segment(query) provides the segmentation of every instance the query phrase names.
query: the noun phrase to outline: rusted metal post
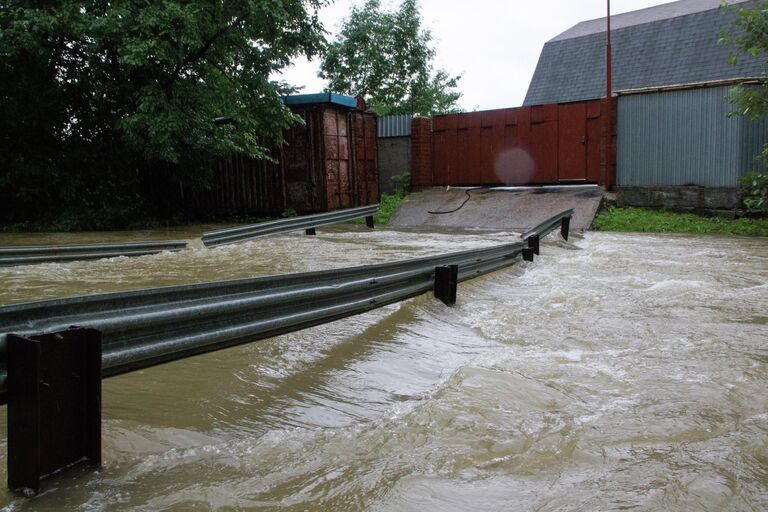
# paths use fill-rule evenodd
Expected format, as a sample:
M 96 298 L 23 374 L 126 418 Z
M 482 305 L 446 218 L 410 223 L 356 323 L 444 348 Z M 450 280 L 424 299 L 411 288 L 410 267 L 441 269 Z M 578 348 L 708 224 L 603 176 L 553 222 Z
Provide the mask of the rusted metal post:
M 316 228 L 307 228 L 305 231 L 305 235 L 316 235 Z
M 366 216 L 365 218 L 367 227 L 373 229 L 374 227 L 374 217 L 372 216 Z
M 533 262 L 534 260 L 534 250 L 530 247 L 522 249 L 522 253 L 523 259 L 524 261 Z
M 569 236 L 569 230 L 571 217 L 563 217 L 561 220 L 561 235 L 563 239 L 567 241 Z
M 601 169 L 600 178 L 600 183 L 606 190 L 610 190 L 612 183 L 612 159 L 613 115 L 612 92 L 612 60 L 610 0 L 607 0 L 606 35 L 606 94 L 605 111 L 600 113 L 602 118 L 604 115 L 603 124 L 603 148 L 604 164 Z
M 539 235 L 531 235 L 527 240 L 528 244 L 528 248 L 529 247 L 533 250 L 534 254 L 539 255 L 540 251 L 540 240 Z
M 606 97 L 610 100 L 612 96 L 612 72 L 611 27 L 610 20 L 611 22 L 610 9 L 610 0 L 607 0 L 607 7 L 606 30 L 607 34 L 606 43 Z
M 434 296 L 440 300 L 445 304 L 450 306 L 456 303 L 458 278 L 458 265 L 445 265 L 436 267 L 435 266 Z
M 45 478 L 69 467 L 82 464 L 101 466 L 101 333 L 93 329 L 72 328 L 61 332 L 24 337 L 11 334 L 7 335 L 8 393 L 8 485 L 11 490 L 30 489 L 37 492 Z

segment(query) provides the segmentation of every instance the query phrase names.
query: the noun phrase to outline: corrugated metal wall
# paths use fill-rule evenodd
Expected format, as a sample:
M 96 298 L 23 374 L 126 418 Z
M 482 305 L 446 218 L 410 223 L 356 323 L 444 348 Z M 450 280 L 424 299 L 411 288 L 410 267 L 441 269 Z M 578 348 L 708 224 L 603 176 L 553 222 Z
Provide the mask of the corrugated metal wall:
M 362 205 L 373 204 L 379 201 L 380 190 L 379 183 L 377 133 L 377 117 L 369 112 L 358 111 L 352 112 L 353 158 L 355 165 L 355 178 L 358 192 L 356 205 Z
M 216 164 L 213 186 L 210 190 L 201 190 L 186 198 L 186 207 L 198 215 L 205 217 L 219 215 L 245 215 L 256 212 L 266 214 L 278 214 L 285 209 L 285 194 L 281 166 L 266 160 L 256 160 L 243 155 L 232 155 L 231 157 L 219 159 Z
M 695 185 L 709 187 L 736 187 L 738 177 L 747 171 L 757 168 L 754 158 L 768 139 L 768 119 L 753 122 L 737 116 L 727 117 L 733 106 L 728 102 L 729 86 L 663 91 L 619 96 L 618 106 L 617 177 L 618 187 L 643 187 Z
M 411 135 L 411 122 L 412 116 L 408 114 L 404 115 L 396 115 L 379 117 L 378 120 L 377 136 L 380 138 L 401 137 L 407 137 Z

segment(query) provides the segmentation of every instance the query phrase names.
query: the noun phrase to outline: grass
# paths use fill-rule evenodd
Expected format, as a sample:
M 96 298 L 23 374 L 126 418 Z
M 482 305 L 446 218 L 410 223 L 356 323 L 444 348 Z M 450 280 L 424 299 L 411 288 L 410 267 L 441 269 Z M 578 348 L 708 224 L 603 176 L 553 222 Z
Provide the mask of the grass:
M 385 193 L 381 195 L 379 212 L 373 217 L 376 224 L 384 225 L 388 224 L 390 219 L 405 196 L 405 193 L 387 194 Z
M 747 236 L 768 236 L 768 219 L 739 219 L 733 220 L 716 217 L 705 217 L 700 215 L 642 208 L 619 208 L 611 206 L 597 215 L 592 225 L 592 229 L 601 231 L 706 234 L 740 235 Z
M 396 210 L 398 206 L 407 193 L 403 192 L 399 192 L 394 194 L 389 194 L 383 193 L 380 198 L 379 205 L 379 211 L 374 216 L 374 225 L 387 225 L 390 219 Z M 362 224 L 366 221 L 362 218 L 349 221 L 354 224 Z

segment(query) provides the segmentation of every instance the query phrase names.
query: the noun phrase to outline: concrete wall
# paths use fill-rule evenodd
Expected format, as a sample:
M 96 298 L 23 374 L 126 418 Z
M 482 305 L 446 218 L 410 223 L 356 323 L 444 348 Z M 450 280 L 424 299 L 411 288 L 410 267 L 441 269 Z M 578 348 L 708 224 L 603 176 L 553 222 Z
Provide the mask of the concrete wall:
M 390 194 L 395 192 L 401 182 L 400 177 L 411 170 L 411 139 L 409 135 L 406 137 L 390 137 L 378 139 L 378 156 L 379 184 L 381 192 Z
M 737 207 L 739 203 L 738 189 L 729 187 L 708 187 L 681 186 L 677 187 L 619 187 L 616 192 L 617 204 L 622 207 L 627 206 L 654 207 L 661 207 L 674 210 L 714 210 L 733 209 Z

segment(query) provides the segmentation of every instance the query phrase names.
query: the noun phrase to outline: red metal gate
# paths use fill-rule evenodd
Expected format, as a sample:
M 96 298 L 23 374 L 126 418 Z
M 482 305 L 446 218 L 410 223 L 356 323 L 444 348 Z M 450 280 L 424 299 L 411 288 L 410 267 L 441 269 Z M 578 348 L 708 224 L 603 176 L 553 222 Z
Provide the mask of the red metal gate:
M 558 139 L 558 181 L 587 181 L 587 168 L 586 147 L 587 143 L 586 122 L 586 106 L 584 103 L 558 105 L 559 134 Z
M 413 185 L 419 186 L 438 185 L 504 185 L 549 184 L 568 182 L 600 182 L 602 131 L 601 100 L 566 104 L 553 104 L 438 116 L 433 118 L 431 133 L 416 129 L 412 130 L 414 147 L 413 154 L 419 158 L 424 154 L 424 142 L 416 139 L 426 136 L 431 137 L 429 157 L 424 170 L 424 162 L 414 162 Z

